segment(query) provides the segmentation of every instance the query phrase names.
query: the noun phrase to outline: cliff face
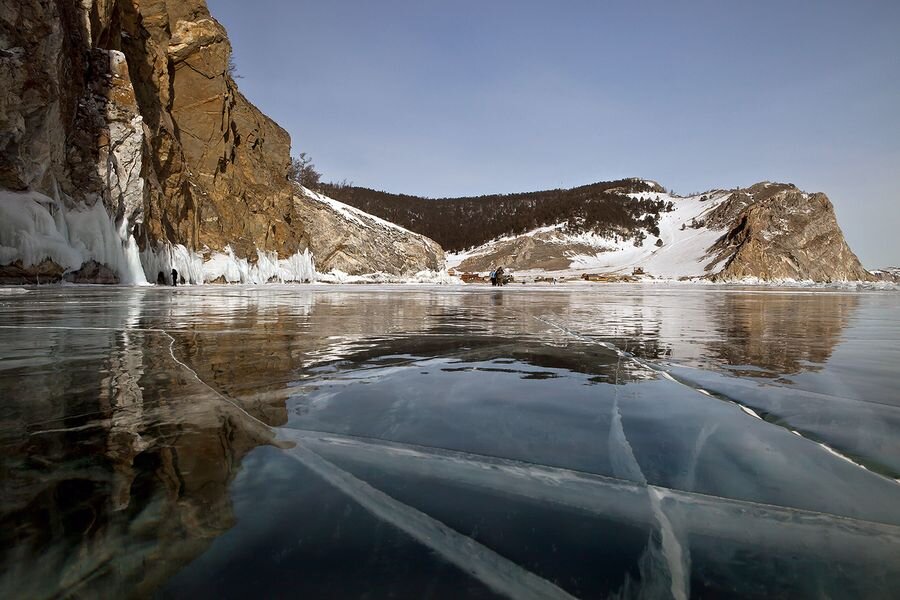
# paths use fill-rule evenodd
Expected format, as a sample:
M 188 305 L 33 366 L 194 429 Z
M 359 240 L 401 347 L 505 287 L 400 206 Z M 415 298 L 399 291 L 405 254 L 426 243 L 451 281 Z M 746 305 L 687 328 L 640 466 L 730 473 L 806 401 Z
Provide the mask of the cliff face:
M 286 259 L 309 248 L 311 240 L 299 217 L 287 173 L 290 160 L 290 136 L 240 94 L 231 73 L 231 47 L 224 29 L 210 14 L 203 0 L 20 0 L 0 4 L 0 134 L 0 215 L 17 226 L 0 224 L 0 280 L 29 281 L 37 277 L 88 280 L 101 266 L 116 280 L 127 282 L 156 281 L 157 272 L 196 272 L 191 263 L 216 257 L 217 252 L 254 262 L 259 254 Z M 361 268 L 374 272 L 392 267 L 360 260 Z M 93 209 L 100 202 L 107 217 Z
M 761 183 L 744 190 L 737 192 L 710 215 L 710 227 L 720 223 L 728 223 L 728 231 L 709 249 L 713 260 L 709 266 L 715 273 L 713 279 L 723 281 L 750 278 L 769 280 L 810 280 L 822 282 L 845 281 L 871 281 L 875 278 L 864 269 L 846 242 L 836 219 L 833 207 L 826 195 L 819 193 L 807 194 L 788 184 Z
M 424 270 L 440 270 L 444 263 L 444 252 L 437 243 L 424 236 L 410 232 L 396 225 L 304 188 L 299 189 L 294 201 L 305 230 L 318 232 L 311 240 L 310 250 L 317 259 L 317 265 L 321 271 L 339 270 L 350 275 L 361 275 L 371 272 L 371 264 L 385 265 L 384 271 L 393 275 L 410 276 Z
M 25 0 L 2 7 L 4 88 L 10 91 L 2 108 L 3 137 L 0 141 L 0 184 L 8 189 L 37 191 L 70 205 L 102 199 L 111 216 L 136 226 L 132 231 L 141 244 L 166 241 L 195 247 L 205 244 L 218 249 L 230 242 L 237 252 L 248 254 L 258 246 L 263 250 L 296 251 L 303 232 L 284 224 L 292 215 L 291 189 L 286 179 L 290 147 L 290 136 L 241 97 L 228 70 L 231 49 L 224 30 L 210 15 L 202 0 L 114 0 L 74 3 L 44 0 Z

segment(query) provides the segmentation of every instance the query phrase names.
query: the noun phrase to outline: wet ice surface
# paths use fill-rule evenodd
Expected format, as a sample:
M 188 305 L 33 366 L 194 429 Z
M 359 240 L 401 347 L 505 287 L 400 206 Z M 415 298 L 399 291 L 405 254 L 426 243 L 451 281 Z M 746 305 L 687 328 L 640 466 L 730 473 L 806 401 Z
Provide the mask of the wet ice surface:
M 53 287 L 0 295 L 0 597 L 55 596 L 473 598 L 891 597 L 900 586 L 900 294 L 885 292 L 861 293 L 625 286 L 546 288 L 209 287 L 168 289 Z

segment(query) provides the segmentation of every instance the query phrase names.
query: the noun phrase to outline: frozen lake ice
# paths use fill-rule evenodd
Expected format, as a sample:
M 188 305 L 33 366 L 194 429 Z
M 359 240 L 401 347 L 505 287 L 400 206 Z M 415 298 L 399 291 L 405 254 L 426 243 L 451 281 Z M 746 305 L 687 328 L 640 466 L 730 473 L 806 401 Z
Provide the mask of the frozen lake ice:
M 91 597 L 642 598 L 734 597 L 747 598 L 890 598 L 900 585 L 900 293 L 692 286 L 595 286 L 565 288 L 381 286 L 48 287 L 0 290 L 0 596 L 7 598 Z

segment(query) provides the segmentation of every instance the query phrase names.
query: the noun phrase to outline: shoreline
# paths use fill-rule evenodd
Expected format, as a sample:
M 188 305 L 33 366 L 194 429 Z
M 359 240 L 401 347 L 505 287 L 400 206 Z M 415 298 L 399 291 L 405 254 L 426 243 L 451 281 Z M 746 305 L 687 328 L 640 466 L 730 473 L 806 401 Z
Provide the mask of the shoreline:
M 841 292 L 900 292 L 900 283 L 878 282 L 744 281 L 728 282 L 661 280 L 602 282 L 583 281 L 539 282 L 515 282 L 502 286 L 492 286 L 488 283 L 437 282 L 419 281 L 380 281 L 366 280 L 345 282 L 316 281 L 312 282 L 228 283 L 183 284 L 176 286 L 149 284 L 113 284 L 57 282 L 38 284 L 0 284 L 0 295 L 10 295 L 27 292 L 31 289 L 116 289 L 120 288 L 149 290 L 160 289 L 172 290 L 233 289 L 273 290 L 280 289 L 305 290 L 393 290 L 397 291 L 429 289 L 455 291 L 487 291 L 498 293 L 524 291 L 575 291 L 640 288 L 678 289 L 691 288 L 715 290 L 763 291 L 767 290 Z

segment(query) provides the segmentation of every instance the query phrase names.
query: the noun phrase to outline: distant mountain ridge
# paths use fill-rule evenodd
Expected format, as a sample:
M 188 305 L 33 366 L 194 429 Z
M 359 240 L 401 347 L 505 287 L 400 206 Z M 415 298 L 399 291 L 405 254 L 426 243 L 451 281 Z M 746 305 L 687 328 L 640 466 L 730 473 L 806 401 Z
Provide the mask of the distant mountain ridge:
M 822 193 L 805 193 L 792 184 L 764 182 L 742 189 L 720 189 L 684 197 L 671 194 L 656 182 L 635 178 L 558 190 L 494 196 L 431 200 L 352 187 L 329 187 L 327 193 L 340 200 L 437 240 L 450 252 L 448 265 L 463 271 L 485 271 L 500 264 L 519 271 L 629 275 L 636 270 L 660 278 L 705 278 L 718 281 L 753 280 L 873 281 L 875 277 L 864 269 L 844 239 L 829 199 Z

